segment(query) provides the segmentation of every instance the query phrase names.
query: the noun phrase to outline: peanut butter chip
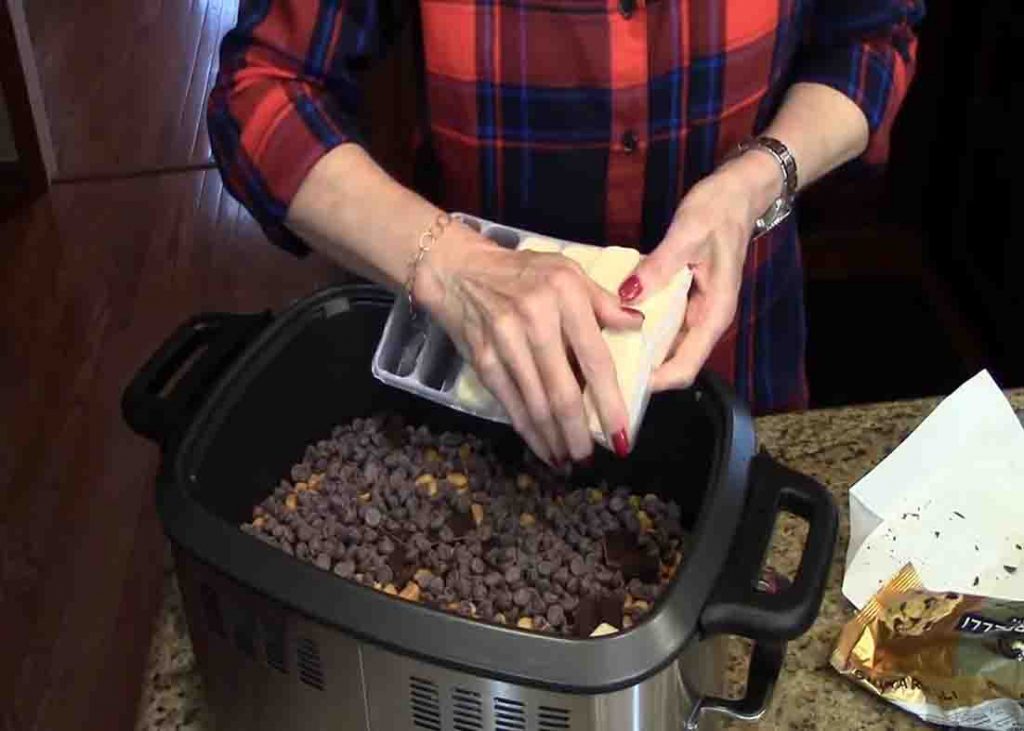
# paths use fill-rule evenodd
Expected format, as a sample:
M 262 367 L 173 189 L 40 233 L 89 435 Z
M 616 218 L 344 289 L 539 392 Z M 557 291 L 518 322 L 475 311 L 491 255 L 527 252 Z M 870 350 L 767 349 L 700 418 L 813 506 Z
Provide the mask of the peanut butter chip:
M 520 618 L 517 622 L 517 627 L 524 629 L 534 629 L 534 624 L 532 618 L 528 616 L 525 616 Z
M 295 484 L 295 491 L 299 493 L 306 491 L 310 488 L 307 482 L 299 482 Z
M 430 497 L 434 497 L 437 493 L 438 490 L 436 478 L 432 474 L 426 473 L 416 479 L 415 484 L 424 489 Z
M 458 488 L 465 488 L 468 484 L 468 478 L 465 474 L 457 472 L 451 472 L 447 474 L 446 478 L 449 483 Z
M 517 487 L 521 490 L 527 490 L 535 486 L 535 481 L 530 475 L 523 473 L 517 474 L 516 483 Z
M 285 505 L 288 510 L 294 511 L 297 506 L 297 499 L 295 494 L 288 494 L 285 500 Z
M 471 506 L 471 511 L 473 519 L 475 523 L 478 527 L 482 524 L 484 517 L 484 510 L 483 506 L 478 503 L 473 503 Z
M 410 601 L 417 602 L 420 600 L 421 590 L 418 584 L 414 582 L 409 582 L 398 595 L 402 598 Z
M 536 521 L 535 517 L 529 513 L 522 513 L 519 520 L 520 526 L 524 528 L 529 527 L 534 525 Z
M 395 584 L 390 584 L 385 585 L 383 589 L 383 593 L 394 596 L 398 594 L 397 588 L 393 585 Z
M 590 637 L 600 637 L 618 633 L 618 628 L 606 623 L 602 623 L 591 633 Z

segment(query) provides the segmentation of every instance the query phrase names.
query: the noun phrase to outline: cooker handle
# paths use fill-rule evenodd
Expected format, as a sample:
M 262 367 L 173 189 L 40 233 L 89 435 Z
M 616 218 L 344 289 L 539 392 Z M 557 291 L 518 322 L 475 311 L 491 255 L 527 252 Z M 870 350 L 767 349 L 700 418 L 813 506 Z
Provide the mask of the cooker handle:
M 786 640 L 796 638 L 810 627 L 819 609 L 834 551 L 838 528 L 838 514 L 836 504 L 827 490 L 817 482 L 778 463 L 762 451 L 752 459 L 747 503 L 733 543 L 733 550 L 700 619 L 701 629 L 707 634 L 736 634 L 756 640 Z M 809 525 L 807 538 L 794 581 L 773 593 L 758 590 L 763 564 L 778 514 L 787 511 L 805 519 Z
M 181 325 L 160 346 L 136 374 L 123 393 L 121 406 L 124 419 L 135 432 L 164 445 L 184 427 L 213 384 L 240 352 L 271 320 L 270 312 L 252 314 L 208 313 L 195 316 Z
M 709 711 L 723 714 L 731 718 L 747 721 L 756 721 L 764 714 L 771 699 L 775 684 L 781 671 L 785 655 L 785 643 L 780 641 L 759 641 L 754 645 L 751 654 L 744 697 L 737 699 L 728 699 L 716 697 L 701 697 L 696 700 L 684 726 L 684 731 L 698 731 L 702 714 Z

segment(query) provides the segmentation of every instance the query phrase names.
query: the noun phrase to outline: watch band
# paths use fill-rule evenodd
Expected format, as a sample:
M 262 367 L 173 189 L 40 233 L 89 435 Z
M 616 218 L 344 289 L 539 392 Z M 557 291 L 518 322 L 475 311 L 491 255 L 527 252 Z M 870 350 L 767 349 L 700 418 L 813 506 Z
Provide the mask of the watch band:
M 755 220 L 753 238 L 759 237 L 779 224 L 792 212 L 792 207 L 798 185 L 798 173 L 795 159 L 787 147 L 777 139 L 765 135 L 740 142 L 735 154 L 738 155 L 750 150 L 759 150 L 772 156 L 780 168 L 783 178 L 782 189 L 779 196 L 769 207 L 767 211 Z

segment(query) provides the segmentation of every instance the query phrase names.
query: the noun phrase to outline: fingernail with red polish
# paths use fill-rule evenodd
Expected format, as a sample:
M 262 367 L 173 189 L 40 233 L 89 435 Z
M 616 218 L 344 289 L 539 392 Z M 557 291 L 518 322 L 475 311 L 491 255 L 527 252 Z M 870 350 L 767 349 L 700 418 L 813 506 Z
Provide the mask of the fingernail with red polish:
M 627 457 L 630 450 L 628 437 L 625 429 L 622 429 L 612 435 L 612 445 L 615 452 L 618 457 L 623 458 Z
M 622 306 L 621 309 L 632 316 L 639 317 L 641 320 L 645 320 L 645 314 L 641 310 L 631 307 Z
M 643 289 L 640 279 L 634 274 L 626 278 L 620 286 L 618 291 L 621 301 L 628 302 L 635 300 L 641 293 Z

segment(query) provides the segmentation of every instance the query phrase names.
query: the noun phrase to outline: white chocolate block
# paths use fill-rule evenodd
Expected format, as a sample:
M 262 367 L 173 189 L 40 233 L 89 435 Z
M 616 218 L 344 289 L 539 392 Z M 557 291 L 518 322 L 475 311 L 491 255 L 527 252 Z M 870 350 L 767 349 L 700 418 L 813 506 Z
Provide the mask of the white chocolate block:
M 563 248 L 561 253 L 567 257 L 573 260 L 578 264 L 586 271 L 597 258 L 602 251 L 601 247 L 588 245 L 576 244 L 569 244 Z
M 692 281 L 692 271 L 687 266 L 672 278 L 666 287 L 653 293 L 637 306 L 645 315 L 643 331 L 651 344 L 651 360 L 655 368 L 665 360 L 683 324 L 688 294 Z
M 618 384 L 621 391 L 629 420 L 628 429 L 631 440 L 634 435 L 647 395 L 646 385 L 651 371 L 648 344 L 641 331 L 616 331 L 605 329 L 602 333 L 614 363 Z M 604 446 L 608 446 L 603 425 L 592 394 L 592 390 L 589 386 L 585 389 L 584 400 L 589 428 L 595 440 Z
M 501 414 L 503 410 L 500 404 L 487 388 L 483 385 L 475 371 L 469 364 L 465 363 L 462 367 L 453 389 L 454 398 L 459 404 L 474 411 L 487 414 Z
M 543 253 L 557 253 L 561 252 L 563 245 L 557 240 L 545 237 L 535 236 L 528 236 L 521 241 L 517 247 L 517 250 L 525 250 Z
M 616 293 L 623 280 L 634 270 L 641 260 L 641 256 L 637 250 L 623 247 L 610 246 L 603 249 L 592 263 L 586 269 L 587 273 L 599 286 L 612 293 Z
M 615 364 L 617 377 L 626 407 L 629 421 L 627 427 L 630 443 L 633 444 L 649 398 L 649 382 L 652 371 L 663 362 L 682 324 L 688 291 L 692 277 L 688 267 L 675 276 L 665 288 L 649 295 L 638 307 L 646 315 L 641 331 L 618 331 L 604 330 L 603 335 Z M 587 271 L 596 282 L 609 291 L 615 292 L 620 284 L 639 264 L 641 257 L 635 250 L 618 247 L 607 247 Z M 596 441 L 604 446 L 609 446 L 589 388 L 584 396 L 590 430 Z

